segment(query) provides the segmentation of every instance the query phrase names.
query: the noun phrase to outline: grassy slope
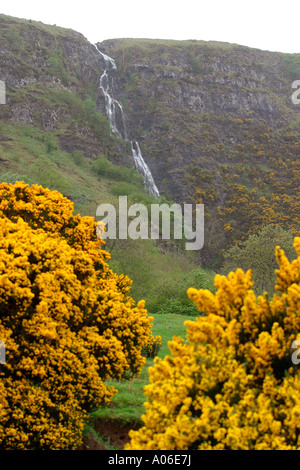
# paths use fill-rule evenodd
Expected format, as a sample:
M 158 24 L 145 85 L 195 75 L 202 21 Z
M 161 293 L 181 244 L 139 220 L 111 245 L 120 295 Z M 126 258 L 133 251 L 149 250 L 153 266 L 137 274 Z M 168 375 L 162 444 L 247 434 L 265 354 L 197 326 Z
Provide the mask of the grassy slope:
M 138 424 L 142 425 L 141 417 L 145 411 L 144 404 L 146 400 L 143 389 L 149 382 L 149 373 L 148 369 L 153 365 L 154 360 L 148 358 L 146 364 L 143 369 L 140 376 L 135 378 L 131 381 L 127 380 L 118 381 L 114 380 L 107 382 L 108 385 L 113 385 L 119 391 L 114 397 L 110 406 L 96 411 L 91 415 L 92 420 L 116 420 L 120 423 L 136 425 Z M 162 338 L 162 347 L 158 353 L 158 357 L 163 358 L 169 354 L 168 342 L 171 341 L 174 335 L 185 338 L 186 332 L 186 328 L 183 321 L 193 319 L 193 317 L 181 315 L 163 314 L 154 314 L 153 329 L 154 335 L 160 334 Z M 96 437 L 101 444 L 104 444 L 107 449 L 115 449 L 113 442 L 109 441 L 108 437 L 96 435 Z M 94 433 L 92 424 L 86 427 L 86 433 Z
M 299 231 L 299 161 L 300 107 L 291 102 L 292 83 L 300 74 L 300 54 L 287 54 L 263 51 L 231 44 L 197 41 L 170 41 L 139 39 L 119 39 L 105 41 L 98 46 L 114 58 L 123 81 L 120 93 L 126 111 L 133 125 L 145 159 L 151 163 L 157 172 L 156 178 L 159 186 L 178 200 L 202 202 L 206 207 L 204 259 L 207 265 L 221 267 L 223 250 L 244 239 L 271 221 L 295 231 Z M 203 107 L 192 106 L 186 98 L 188 94 L 203 101 Z M 237 197 L 239 187 L 243 192 L 244 197 Z
M 0 181 L 13 182 L 17 180 L 23 180 L 29 184 L 36 183 L 60 191 L 74 202 L 74 212 L 95 217 L 97 206 L 103 203 L 110 203 L 118 208 L 118 194 L 116 190 L 125 184 L 129 194 L 129 201 L 149 204 L 155 202 L 145 191 L 135 170 L 124 169 L 111 164 L 103 158 L 102 163 L 110 165 L 110 175 L 103 174 L 99 175 L 95 172 L 95 161 L 83 158 L 76 163 L 72 154 L 60 151 L 56 133 L 44 131 L 20 124 L 0 123 L 0 134 L 3 138 L 0 142 Z M 192 272 L 199 269 L 194 263 L 189 254 L 183 251 L 166 252 L 157 247 L 152 240 L 128 240 L 121 241 L 108 241 L 107 248 L 112 254 L 111 267 L 119 273 L 125 273 L 130 276 L 133 281 L 132 294 L 135 300 L 145 298 L 148 307 L 153 313 L 161 308 L 176 312 L 187 302 L 185 291 L 188 286 L 186 277 Z M 170 304 L 172 297 L 179 302 Z M 192 311 L 187 313 L 193 314 L 193 306 L 187 305 Z M 195 283 L 200 287 L 203 279 Z M 207 273 L 210 281 L 213 275 Z
M 0 152 L 1 157 L 0 176 L 1 181 L 12 182 L 20 179 L 30 184 L 36 183 L 61 192 L 74 201 L 74 208 L 76 213 L 80 212 L 83 215 L 95 215 L 96 204 L 101 202 L 108 191 L 109 186 L 109 182 L 103 179 L 100 185 L 96 175 L 93 175 L 91 169 L 92 161 L 86 160 L 79 166 L 74 163 L 71 155 L 66 152 L 62 152 L 58 149 L 47 152 L 47 143 L 52 141 L 55 146 L 55 137 L 50 133 L 46 133 L 38 129 L 18 124 L 10 125 L 1 123 L 0 128 L 0 133 L 10 139 L 1 143 Z
M 37 183 L 61 191 L 74 201 L 74 212 L 95 217 L 96 206 L 104 201 L 117 205 L 117 197 L 113 190 L 120 181 L 116 181 L 112 176 L 100 176 L 95 172 L 93 160 L 81 159 L 76 164 L 71 154 L 60 150 L 54 134 L 19 124 L 0 123 L 0 135 L 5 136 L 4 140 L 0 141 L 0 181 L 13 182 L 17 180 L 24 180 L 30 184 Z M 124 241 L 108 242 L 108 250 L 112 253 L 111 266 L 115 271 L 124 272 L 133 279 L 132 294 L 135 301 L 145 297 L 148 310 L 154 312 L 153 333 L 161 335 L 163 343 L 158 355 L 163 358 L 168 352 L 168 342 L 174 335 L 185 336 L 184 320 L 193 318 L 198 312 L 186 297 L 186 290 L 190 285 L 207 287 L 212 286 L 213 273 L 201 271 L 185 252 L 164 252 L 150 240 Z M 119 381 L 111 380 L 107 385 L 114 385 L 118 392 L 114 399 L 110 408 L 98 410 L 92 415 L 92 419 L 104 419 L 108 417 L 128 423 L 139 423 L 144 410 L 145 397 L 142 389 L 149 381 L 148 369 L 153 363 L 153 359 L 148 359 L 141 374 L 130 382 L 126 380 Z M 135 185 L 129 197 L 134 201 L 150 201 L 143 187 Z M 109 446 L 104 437 L 99 436 L 92 427 L 87 427 L 86 432 L 91 433 L 108 448 L 114 448 L 113 445 Z M 170 313 L 154 313 L 164 311 L 177 313 L 184 309 L 190 316 Z M 119 167 L 109 164 L 110 169 L 119 174 Z M 48 142 L 52 143 L 50 152 Z
M 62 150 L 60 140 L 62 136 L 79 139 L 78 135 L 72 135 L 72 126 L 75 122 L 88 131 L 93 131 L 100 142 L 99 152 L 111 157 L 116 155 L 118 147 L 116 140 L 108 134 L 107 123 L 103 115 L 97 115 L 92 121 L 81 98 L 65 90 L 50 89 L 41 84 L 33 84 L 16 89 L 8 87 L 7 92 L 9 100 L 14 103 L 30 103 L 33 99 L 41 112 L 45 108 L 55 110 L 59 108 L 66 111 L 66 120 L 61 122 L 51 131 L 46 131 L 41 128 L 38 115 L 30 126 L 20 123 L 13 123 L 6 117 L 7 107 L 2 106 L 0 110 L 0 181 L 11 182 L 22 180 L 30 184 L 37 183 L 54 190 L 60 191 L 74 202 L 74 212 L 82 215 L 95 216 L 97 206 L 102 203 L 110 203 L 117 206 L 118 200 L 118 188 L 125 182 L 131 202 L 141 202 L 149 205 L 153 201 L 139 182 L 135 170 L 125 171 L 106 161 L 111 173 L 101 171 L 99 175 L 95 169 L 95 160 Z M 155 314 L 154 327 L 154 334 L 160 334 L 163 339 L 163 347 L 159 354 L 162 358 L 168 352 L 167 343 L 175 333 L 184 336 L 183 321 L 197 313 L 186 297 L 186 288 L 192 285 L 199 287 L 211 284 L 212 274 L 203 272 L 194 263 L 189 255 L 175 246 L 171 252 L 158 247 L 150 240 L 129 241 L 121 242 L 108 242 L 108 249 L 112 254 L 111 266 L 115 270 L 129 275 L 133 280 L 132 295 L 135 300 L 145 297 L 147 309 Z M 140 376 L 131 382 L 113 382 L 119 391 L 113 403 L 115 418 L 121 416 L 123 420 L 139 421 L 142 413 L 144 400 L 143 386 L 149 382 L 148 368 L 154 361 L 149 359 Z M 16 24 L 10 25 L 10 37 L 15 53 L 19 53 L 23 43 L 20 39 L 18 25 L 23 20 L 16 20 Z M 64 34 L 60 28 L 33 23 L 37 27 L 53 35 Z M 159 314 L 156 311 L 179 313 L 183 307 L 190 316 Z M 101 416 L 110 410 L 96 411 L 95 416 Z
M 77 44 L 77 52 L 88 46 L 75 32 L 41 23 L 7 17 L 0 14 L 1 26 L 7 49 L 11 54 L 12 61 L 4 67 L 12 67 L 13 75 L 20 73 L 28 68 L 33 69 L 38 79 L 33 83 L 16 87 L 9 85 L 7 89 L 7 106 L 0 106 L 0 181 L 13 182 L 17 180 L 23 180 L 28 183 L 38 183 L 61 192 L 74 202 L 74 211 L 82 215 L 95 216 L 97 207 L 100 203 L 110 203 L 117 207 L 121 189 L 125 190 L 131 202 L 139 202 L 148 205 L 155 202 L 145 191 L 138 180 L 136 171 L 130 174 L 120 167 L 112 166 L 108 160 L 127 166 L 130 162 L 130 150 L 118 139 L 110 134 L 108 121 L 104 115 L 96 111 L 96 99 L 92 82 L 89 82 L 90 92 L 85 88 L 84 76 L 65 55 L 57 57 L 64 65 L 65 81 L 73 86 L 68 89 L 56 84 L 59 80 L 63 81 L 60 68 L 51 59 L 68 46 Z M 177 251 L 170 253 L 157 247 L 151 240 L 145 241 L 126 240 L 125 243 L 109 242 L 106 247 L 112 254 L 111 267 L 119 272 L 126 272 L 133 280 L 132 294 L 135 300 L 144 298 L 151 311 L 156 311 L 163 297 L 171 298 L 184 297 L 186 285 L 182 286 L 182 278 L 197 268 L 190 256 L 185 252 L 181 253 Z M 110 166 L 110 172 L 101 171 L 101 176 L 96 174 L 94 164 L 98 154 L 107 156 L 101 162 Z M 12 121 L 11 108 L 17 116 L 30 112 L 32 117 L 31 126 Z M 44 130 L 52 113 L 56 116 L 55 121 L 51 123 L 52 130 Z M 71 150 L 82 149 L 84 157 L 78 160 Z M 178 310 L 178 305 L 169 305 L 168 310 Z M 35 46 L 38 38 L 40 49 Z M 36 60 L 39 65 L 38 69 L 35 65 Z

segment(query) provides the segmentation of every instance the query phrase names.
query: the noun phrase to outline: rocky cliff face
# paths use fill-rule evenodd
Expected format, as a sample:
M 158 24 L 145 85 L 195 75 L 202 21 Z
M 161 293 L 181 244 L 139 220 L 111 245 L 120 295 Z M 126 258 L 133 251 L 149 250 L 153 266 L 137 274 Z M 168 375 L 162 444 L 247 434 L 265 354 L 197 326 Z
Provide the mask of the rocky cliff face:
M 194 41 L 167 41 L 116 39 L 97 44 L 99 50 L 116 61 L 117 69 L 110 71 L 110 91 L 120 105 L 116 110 L 116 122 L 124 137 L 125 129 L 129 140 L 137 140 L 160 192 L 179 203 L 190 202 L 204 203 L 206 212 L 205 231 L 205 247 L 201 259 L 208 263 L 218 258 L 222 249 L 245 238 L 266 223 L 277 223 L 293 229 L 296 234 L 300 225 L 299 165 L 300 107 L 292 103 L 292 82 L 300 77 L 300 55 L 267 52 L 229 44 Z M 58 138 L 61 149 L 67 152 L 82 151 L 87 158 L 94 159 L 100 152 L 116 163 L 129 166 L 134 164 L 128 142 L 111 133 L 106 115 L 105 98 L 99 82 L 108 64 L 104 56 L 78 32 L 0 15 L 1 40 L 0 45 L 0 79 L 5 81 L 7 88 L 7 105 L 0 105 L 1 122 L 20 123 L 49 132 Z
M 191 41 L 180 42 L 172 41 L 124 40 L 112 40 L 98 44 L 99 48 L 116 60 L 120 76 L 117 94 L 124 102 L 129 125 L 141 142 L 145 156 L 150 165 L 160 187 L 168 191 L 180 202 L 190 194 L 189 188 L 179 185 L 177 169 L 183 170 L 185 166 L 204 158 L 210 159 L 202 164 L 206 167 L 228 159 L 238 146 L 245 144 L 244 126 L 238 126 L 240 119 L 248 123 L 249 128 L 262 125 L 272 133 L 288 125 L 291 120 L 299 119 L 299 109 L 293 105 L 291 99 L 293 75 L 288 69 L 288 55 L 284 54 L 266 52 L 228 44 L 214 44 Z M 300 74 L 300 59 L 295 56 L 298 60 L 297 65 Z M 253 135 L 248 140 L 253 141 Z
M 128 39 L 105 41 L 97 46 L 115 59 L 118 69 L 117 95 L 123 103 L 129 126 L 140 143 L 143 154 L 161 192 L 165 192 L 178 202 L 203 202 L 206 208 L 205 237 L 205 248 L 202 252 L 202 260 L 211 261 L 218 258 L 222 249 L 245 238 L 263 225 L 273 222 L 291 228 L 295 231 L 299 230 L 299 218 L 292 201 L 298 201 L 300 108 L 291 101 L 293 79 L 300 78 L 300 56 L 256 50 L 236 45 L 193 41 L 157 41 Z
M 0 15 L 0 27 L 1 31 L 0 48 L 0 78 L 6 83 L 7 97 L 7 105 L 0 108 L 1 118 L 16 123 L 21 123 L 42 129 L 46 131 L 57 131 L 60 138 L 61 149 L 68 151 L 79 150 L 83 151 L 86 157 L 94 158 L 100 153 L 106 153 L 114 160 L 118 161 L 125 149 L 121 142 L 119 147 L 110 137 L 108 122 L 106 122 L 104 97 L 99 85 L 100 76 L 105 67 L 103 58 L 96 49 L 94 45 L 90 44 L 83 35 L 74 31 L 33 22 Z M 96 110 L 103 114 L 102 128 L 97 130 L 93 124 L 91 114 Z

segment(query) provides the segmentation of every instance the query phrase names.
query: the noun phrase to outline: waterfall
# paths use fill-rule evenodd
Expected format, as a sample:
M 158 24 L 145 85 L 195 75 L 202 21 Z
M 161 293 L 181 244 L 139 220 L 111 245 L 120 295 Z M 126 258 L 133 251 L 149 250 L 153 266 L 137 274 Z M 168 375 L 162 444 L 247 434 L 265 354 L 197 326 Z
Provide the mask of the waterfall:
M 105 101 L 106 113 L 110 123 L 110 126 L 113 132 L 118 134 L 127 141 L 127 133 L 123 108 L 121 104 L 115 99 L 111 95 L 113 88 L 113 77 L 107 73 L 112 72 L 116 72 L 117 68 L 114 60 L 100 51 L 95 44 L 96 51 L 103 57 L 105 64 L 105 69 L 103 73 L 100 78 L 100 87 L 105 97 Z M 121 114 L 122 129 L 123 133 L 119 130 L 116 121 L 116 108 L 117 106 Z
M 95 44 L 95 47 L 99 54 L 103 57 L 105 64 L 105 69 L 100 78 L 100 87 L 103 93 L 105 100 L 106 113 L 109 121 L 112 132 L 116 133 L 126 141 L 129 141 L 126 126 L 124 112 L 121 103 L 112 97 L 113 91 L 113 73 L 117 72 L 117 68 L 114 60 L 100 51 Z M 130 141 L 131 149 L 136 169 L 144 178 L 145 184 L 150 194 L 154 195 L 155 197 L 159 197 L 159 192 L 157 186 L 156 186 L 150 170 L 143 158 L 138 142 Z M 118 127 L 116 117 L 116 110 L 118 108 L 121 116 L 122 132 Z
M 107 74 L 107 70 L 106 69 L 100 78 L 100 87 L 104 95 L 105 99 L 105 103 L 107 116 L 109 120 L 111 128 L 114 133 L 118 133 L 122 137 L 121 133 L 118 129 L 116 122 L 116 107 L 117 105 L 121 113 L 122 118 L 123 130 L 125 140 L 127 140 L 127 131 L 126 133 L 124 114 L 122 105 L 115 99 L 113 99 L 109 93 L 110 87 L 109 82 L 109 78 Z
M 139 172 L 139 173 L 143 175 L 145 182 L 146 185 L 148 189 L 149 193 L 157 197 L 160 195 L 157 187 L 156 186 L 149 168 L 143 158 L 140 149 L 139 145 L 137 141 L 133 142 L 135 143 L 131 142 L 132 156 L 133 154 L 133 156 L 136 168 Z

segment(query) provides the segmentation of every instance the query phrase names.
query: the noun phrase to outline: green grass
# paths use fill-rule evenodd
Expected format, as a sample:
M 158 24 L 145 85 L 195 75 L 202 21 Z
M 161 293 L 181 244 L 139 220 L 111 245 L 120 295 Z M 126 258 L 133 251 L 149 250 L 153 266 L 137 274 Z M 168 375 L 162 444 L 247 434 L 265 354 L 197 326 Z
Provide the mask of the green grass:
M 109 203 L 117 207 L 121 183 L 128 189 L 129 203 L 138 202 L 144 203 L 148 207 L 155 202 L 145 190 L 140 177 L 135 170 L 114 165 L 106 158 L 104 144 L 99 151 L 100 158 L 95 160 L 87 158 L 81 153 L 61 151 L 59 137 L 69 132 L 68 122 L 62 123 L 56 130 L 47 132 L 37 128 L 17 123 L 6 122 L 2 120 L 0 124 L 0 181 L 13 182 L 23 180 L 29 184 L 37 183 L 54 190 L 60 191 L 74 202 L 74 213 L 95 217 L 97 206 L 102 203 Z M 184 320 L 192 318 L 197 315 L 197 310 L 187 298 L 186 293 L 187 287 L 211 287 L 212 273 L 202 270 L 194 262 L 190 252 L 180 251 L 180 246 L 168 242 L 166 246 L 156 246 L 155 240 L 129 240 L 110 240 L 107 244 L 107 249 L 112 255 L 110 266 L 115 272 L 127 274 L 133 281 L 132 296 L 135 300 L 145 299 L 148 312 L 154 316 L 153 333 L 162 335 L 163 344 L 158 356 L 164 358 L 168 353 L 168 343 L 174 335 L 185 337 Z M 107 418 L 118 419 L 124 422 L 140 422 L 144 409 L 145 396 L 143 390 L 145 385 L 149 383 L 149 369 L 153 364 L 153 359 L 148 359 L 140 375 L 132 380 L 109 381 L 107 385 L 114 385 L 118 392 L 114 398 L 110 407 L 95 411 L 91 417 L 95 419 Z M 66 105 L 74 117 L 82 118 L 82 102 L 67 92 L 49 92 L 46 98 L 43 90 L 39 90 L 42 101 L 47 99 L 54 106 L 58 100 L 62 106 Z M 104 120 L 100 122 L 95 113 L 95 120 L 89 124 L 102 138 L 102 144 L 107 138 L 112 145 L 113 141 L 108 135 Z M 189 315 L 179 315 L 184 312 Z
M 186 292 L 189 287 L 214 289 L 213 281 L 214 277 L 214 271 L 204 269 L 194 263 L 192 256 L 186 252 L 174 251 L 162 252 L 160 248 L 156 246 L 153 240 L 129 240 L 119 240 L 116 244 L 109 243 L 108 247 L 112 257 L 110 263 L 110 267 L 119 274 L 126 272 L 126 273 L 133 281 L 131 292 L 132 297 L 137 301 L 141 299 L 145 300 L 147 309 L 153 314 L 160 313 L 180 314 L 197 316 L 197 309 L 188 299 Z
M 55 25 L 51 25 L 45 24 L 40 21 L 35 21 L 30 19 L 26 19 L 14 17 L 8 15 L 0 14 L 0 19 L 4 20 L 4 21 L 9 24 L 11 32 L 13 29 L 23 28 L 25 24 L 29 24 L 45 32 L 47 32 L 55 36 L 65 36 L 67 32 L 75 32 L 75 30 L 61 27 Z
M 144 403 L 146 400 L 143 389 L 149 382 L 149 367 L 153 366 L 154 359 L 147 359 L 146 363 L 140 375 L 131 380 L 111 380 L 106 382 L 107 386 L 112 385 L 119 391 L 114 397 L 110 406 L 106 408 L 102 408 L 92 413 L 92 419 L 113 419 L 120 420 L 124 422 L 141 422 L 141 415 L 145 412 Z M 170 354 L 168 343 L 172 339 L 174 335 L 185 338 L 186 334 L 186 328 L 183 323 L 187 320 L 192 320 L 193 317 L 181 315 L 163 314 L 155 314 L 153 322 L 153 334 L 162 336 L 162 347 L 158 353 L 158 357 L 163 358 Z
M 144 405 L 146 401 L 146 397 L 144 393 L 144 388 L 149 382 L 149 369 L 153 364 L 155 360 L 147 358 L 145 365 L 142 370 L 140 375 L 131 380 L 111 380 L 106 382 L 107 386 L 112 385 L 119 391 L 113 398 L 111 403 L 108 407 L 99 409 L 90 414 L 90 423 L 85 427 L 84 436 L 88 435 L 92 436 L 102 445 L 109 450 L 119 450 L 110 439 L 109 433 L 103 436 L 96 432 L 97 424 L 103 420 L 106 424 L 115 422 L 122 427 L 126 425 L 135 429 L 143 425 L 142 416 L 146 411 Z M 164 314 L 155 314 L 153 322 L 153 334 L 162 336 L 162 346 L 158 353 L 158 357 L 163 359 L 170 354 L 168 344 L 174 336 L 179 336 L 186 339 L 186 327 L 183 323 L 187 320 L 194 320 L 196 317 L 182 315 Z
M 156 200 L 145 191 L 140 175 L 133 169 L 115 165 L 102 155 L 95 161 L 82 156 L 77 162 L 73 152 L 69 153 L 61 150 L 58 136 L 61 129 L 51 132 L 20 124 L 15 124 L 0 122 L 0 182 L 4 181 L 12 183 L 21 179 L 29 184 L 35 183 L 59 191 L 73 201 L 75 214 L 96 217 L 96 210 L 99 204 L 109 203 L 118 208 L 120 190 L 124 195 L 124 184 L 128 190 L 128 204 L 143 203 L 149 208 Z M 174 242 L 170 241 L 163 246 L 157 246 L 155 240 L 108 240 L 106 247 L 112 257 L 110 267 L 119 274 L 125 273 L 133 280 L 132 295 L 135 301 L 145 299 L 147 309 L 152 313 L 170 313 L 196 315 L 196 308 L 187 300 L 186 291 L 188 287 L 212 287 L 212 272 L 204 271 L 194 262 L 192 253 L 184 250 L 183 241 Z
M 133 170 L 118 169 L 102 157 L 102 167 L 95 171 L 94 162 L 86 158 L 75 159 L 72 153 L 63 152 L 60 148 L 57 132 L 46 132 L 20 124 L 1 123 L 0 124 L 0 181 L 13 182 L 21 179 L 30 184 L 36 183 L 60 191 L 74 202 L 74 212 L 95 217 L 97 205 L 106 202 L 118 206 L 118 199 L 114 192 L 115 185 L 123 181 L 133 180 Z M 211 287 L 212 273 L 202 270 L 196 266 L 188 252 L 181 252 L 174 246 L 175 251 L 165 251 L 155 245 L 155 240 L 110 240 L 106 247 L 112 256 L 110 265 L 115 272 L 127 274 L 133 281 L 132 296 L 136 301 L 144 298 L 150 315 L 154 315 L 153 328 L 153 335 L 161 334 L 162 340 L 162 347 L 157 356 L 164 358 L 169 352 L 168 343 L 174 335 L 185 337 L 184 320 L 192 318 L 197 315 L 197 311 L 187 297 L 186 292 L 187 287 Z M 145 385 L 149 383 L 149 369 L 153 364 L 153 359 L 148 359 L 140 375 L 132 380 L 109 381 L 107 385 L 114 385 L 118 392 L 115 396 L 110 407 L 95 411 L 92 415 L 92 419 L 110 418 L 132 423 L 140 422 L 144 409 L 145 396 L 143 390 Z M 154 201 L 145 191 L 142 184 L 136 184 L 134 190 L 129 199 L 133 201 L 142 201 L 147 205 Z M 188 310 L 188 315 L 177 314 Z

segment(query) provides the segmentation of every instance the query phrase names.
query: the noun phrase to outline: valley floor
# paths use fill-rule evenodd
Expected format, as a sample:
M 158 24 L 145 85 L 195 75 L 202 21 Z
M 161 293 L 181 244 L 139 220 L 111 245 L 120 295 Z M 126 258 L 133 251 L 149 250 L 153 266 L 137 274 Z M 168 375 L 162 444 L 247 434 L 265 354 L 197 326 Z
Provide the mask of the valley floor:
M 114 385 L 118 392 L 114 397 L 109 407 L 98 410 L 91 415 L 92 421 L 86 429 L 84 436 L 83 442 L 78 450 L 121 450 L 129 440 L 128 434 L 131 429 L 137 429 L 143 425 L 141 417 L 145 410 L 144 405 L 146 398 L 143 392 L 143 387 L 149 383 L 149 379 L 148 368 L 152 366 L 154 360 L 148 358 L 140 376 L 136 377 L 131 381 L 127 380 L 117 381 L 109 381 L 107 385 Z M 187 320 L 192 320 L 193 316 L 188 316 L 172 314 L 155 314 L 153 322 L 153 334 L 162 336 L 162 347 L 158 353 L 158 357 L 163 358 L 169 353 L 168 344 L 174 335 L 185 338 L 186 334 L 186 328 L 183 323 Z

